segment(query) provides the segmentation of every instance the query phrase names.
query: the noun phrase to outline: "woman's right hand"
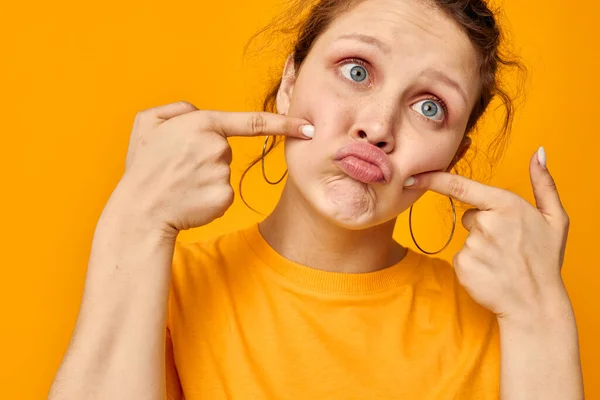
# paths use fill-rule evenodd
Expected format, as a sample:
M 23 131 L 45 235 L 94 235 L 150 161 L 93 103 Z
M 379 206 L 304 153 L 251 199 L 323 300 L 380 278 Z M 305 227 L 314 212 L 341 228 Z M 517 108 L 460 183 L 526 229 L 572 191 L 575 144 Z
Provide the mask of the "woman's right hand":
M 179 102 L 144 110 L 137 113 L 132 129 L 126 163 L 126 170 L 117 188 L 121 199 L 125 199 L 127 212 L 140 213 L 154 223 L 156 227 L 176 235 L 179 231 L 204 225 L 223 215 L 233 202 L 234 194 L 230 181 L 230 166 L 232 155 L 227 136 L 285 135 L 303 139 L 309 138 L 301 133 L 301 127 L 311 123 L 303 119 L 265 112 L 231 112 L 200 110 L 188 102 Z

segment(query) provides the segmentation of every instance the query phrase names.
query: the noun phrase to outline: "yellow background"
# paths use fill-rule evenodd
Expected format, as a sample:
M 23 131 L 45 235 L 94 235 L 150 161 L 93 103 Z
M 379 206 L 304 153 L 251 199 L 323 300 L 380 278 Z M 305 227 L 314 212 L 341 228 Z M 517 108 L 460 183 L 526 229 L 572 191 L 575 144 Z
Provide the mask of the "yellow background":
M 248 38 L 275 15 L 278 0 L 244 1 L 155 1 L 143 0 L 90 2 L 57 0 L 50 2 L 4 2 L 0 7 L 0 79 L 2 212 L 2 266 L 0 278 L 0 399 L 44 399 L 67 344 L 77 315 L 94 228 L 103 207 L 122 173 L 131 125 L 137 110 L 180 100 L 188 100 L 200 108 L 238 110 L 256 109 L 266 77 L 266 59 L 242 64 L 242 48 Z M 532 201 L 528 172 L 528 159 L 540 144 L 547 148 L 549 167 L 555 178 L 572 223 L 563 274 L 577 315 L 587 398 L 600 400 L 600 327 L 598 315 L 600 268 L 598 260 L 598 149 L 600 142 L 598 95 L 600 91 L 597 28 L 600 6 L 593 0 L 570 2 L 562 0 L 538 1 L 505 0 L 505 9 L 513 42 L 529 68 L 526 102 L 517 117 L 510 148 L 490 183 L 514 191 Z M 424 242 L 432 249 L 442 243 L 448 227 L 448 204 L 429 194 L 414 209 L 421 239 L 428 228 L 436 240 Z M 182 241 L 207 237 L 241 227 L 262 218 L 242 205 L 239 196 L 227 215 L 206 227 L 181 234 Z M 265 185 L 256 168 L 245 186 L 248 199 L 255 207 L 267 213 L 275 203 L 280 188 Z M 261 150 L 261 139 L 232 140 L 234 149 L 233 180 L 237 183 L 242 167 Z M 280 148 L 267 165 L 272 180 L 284 169 Z M 399 219 L 397 238 L 412 247 L 404 213 Z M 450 259 L 466 236 L 462 228 L 443 257 Z

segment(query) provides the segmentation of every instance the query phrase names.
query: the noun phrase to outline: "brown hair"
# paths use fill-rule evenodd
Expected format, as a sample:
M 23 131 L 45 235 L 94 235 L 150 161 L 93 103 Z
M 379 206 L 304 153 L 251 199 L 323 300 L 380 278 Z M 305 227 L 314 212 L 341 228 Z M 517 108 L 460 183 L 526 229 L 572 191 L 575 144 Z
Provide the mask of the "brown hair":
M 480 68 L 481 82 L 480 96 L 471 112 L 465 132 L 465 136 L 474 131 L 479 121 L 493 99 L 497 98 L 504 109 L 504 116 L 499 130 L 489 145 L 487 157 L 491 165 L 495 164 L 501 157 L 507 144 L 515 110 L 515 105 L 506 88 L 501 84 L 500 75 L 503 68 L 514 67 L 521 73 L 525 73 L 525 68 L 514 55 L 509 56 L 501 46 L 505 40 L 496 19 L 497 12 L 492 11 L 484 0 L 423 0 L 441 10 L 451 17 L 461 26 L 472 42 L 481 51 L 482 61 Z M 245 48 L 245 53 L 250 43 L 259 35 L 279 26 L 278 33 L 285 35 L 295 34 L 290 47 L 297 74 L 316 40 L 329 26 L 335 18 L 365 0 L 292 0 L 286 11 L 280 15 L 271 23 L 252 36 Z M 276 97 L 283 79 L 279 76 L 267 92 L 262 105 L 263 111 L 276 112 Z M 472 171 L 469 162 L 454 167 L 456 171 L 471 177 Z M 242 193 L 242 183 L 245 176 L 252 167 L 260 161 L 261 156 L 252 161 L 243 173 L 239 184 L 240 196 Z M 276 136 L 267 149 L 265 155 L 269 153 L 283 138 Z M 249 208 L 254 209 L 247 204 L 242 195 L 242 199 Z

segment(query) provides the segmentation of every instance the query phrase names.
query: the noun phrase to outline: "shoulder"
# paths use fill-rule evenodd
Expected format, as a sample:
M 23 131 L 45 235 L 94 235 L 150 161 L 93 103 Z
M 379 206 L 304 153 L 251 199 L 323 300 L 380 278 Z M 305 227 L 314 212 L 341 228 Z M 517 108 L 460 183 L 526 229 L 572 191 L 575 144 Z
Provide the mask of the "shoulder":
M 245 238 L 243 234 L 245 228 L 243 228 L 208 239 L 196 241 L 177 241 L 175 246 L 172 263 L 171 288 L 175 295 L 180 295 L 183 299 L 191 296 L 196 297 L 200 294 L 207 297 L 212 292 L 230 285 L 237 280 L 242 279 L 241 274 L 244 264 L 248 262 L 248 246 L 245 242 Z
M 437 322 L 433 331 L 442 334 L 445 339 L 444 356 L 449 360 L 454 360 L 456 365 L 471 365 L 478 375 L 491 377 L 495 382 L 499 373 L 500 355 L 500 336 L 497 318 L 493 313 L 476 302 L 460 283 L 451 263 L 443 259 L 422 255 L 423 259 L 420 263 L 420 275 L 427 284 L 418 286 L 430 287 L 428 291 L 421 294 L 423 298 L 429 297 L 435 300 L 426 300 L 431 309 L 431 319 Z
M 201 310 L 217 310 L 222 309 L 221 305 L 226 304 L 229 296 L 240 280 L 246 279 L 243 271 L 248 270 L 243 266 L 249 262 L 248 252 L 242 228 L 207 239 L 192 241 L 177 240 L 173 253 L 168 306 L 169 310 L 169 326 L 174 327 L 197 320 L 197 313 Z
M 242 228 L 207 239 L 195 241 L 186 241 L 178 240 L 174 249 L 172 267 L 174 276 L 181 275 L 193 275 L 198 272 L 211 273 L 217 272 L 229 264 L 244 258 L 239 256 L 245 252 L 244 247 L 245 241 Z
M 430 292 L 435 292 L 448 297 L 452 295 L 457 289 L 456 284 L 457 283 L 453 267 L 447 260 L 420 253 L 416 253 L 418 258 L 418 272 L 415 276 L 418 286 L 424 288 Z
M 452 264 L 447 260 L 431 256 L 421 255 L 419 279 L 423 280 L 430 293 L 433 292 L 437 293 L 438 303 L 445 311 L 452 320 L 454 324 L 458 325 L 465 333 L 469 332 L 474 335 L 486 335 L 497 328 L 497 323 L 496 316 L 490 311 L 479 304 L 472 298 L 468 292 L 460 283 L 455 272 Z
M 173 268 L 180 269 L 201 262 L 218 262 L 223 260 L 227 255 L 231 247 L 235 247 L 235 243 L 242 240 L 240 230 L 227 233 L 208 239 L 196 241 L 183 241 L 178 239 L 175 246 L 173 257 Z

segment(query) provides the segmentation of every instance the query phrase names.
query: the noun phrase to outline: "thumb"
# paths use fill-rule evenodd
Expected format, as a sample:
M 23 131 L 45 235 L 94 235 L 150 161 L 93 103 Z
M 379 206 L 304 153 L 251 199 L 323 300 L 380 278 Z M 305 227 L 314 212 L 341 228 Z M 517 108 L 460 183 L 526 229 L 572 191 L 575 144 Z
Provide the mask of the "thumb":
M 155 118 L 159 120 L 167 120 L 183 114 L 189 113 L 198 110 L 192 103 L 185 101 L 180 101 L 173 103 L 164 105 L 152 108 L 148 110 L 150 115 Z
M 555 182 L 546 166 L 546 155 L 544 147 L 540 147 L 536 153 L 531 157 L 530 164 L 530 177 L 537 208 L 543 214 L 547 216 L 554 216 L 559 214 L 563 209 Z

